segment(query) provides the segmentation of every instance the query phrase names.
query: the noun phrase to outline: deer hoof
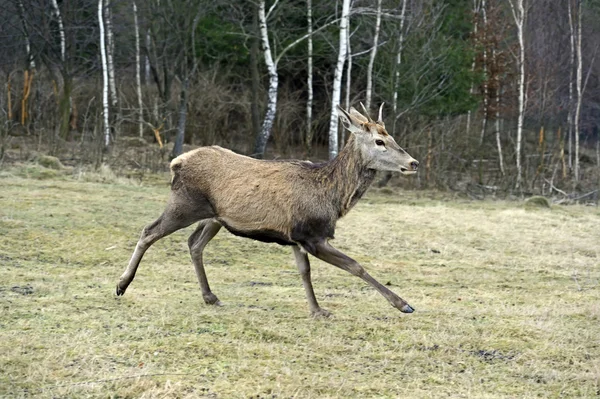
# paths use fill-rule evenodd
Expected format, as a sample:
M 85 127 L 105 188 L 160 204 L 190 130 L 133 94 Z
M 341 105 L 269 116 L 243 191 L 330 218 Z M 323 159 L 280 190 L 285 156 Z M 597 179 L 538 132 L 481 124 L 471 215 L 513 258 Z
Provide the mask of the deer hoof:
M 203 300 L 204 298 L 205 303 L 209 305 L 222 306 L 222 304 L 216 296 L 216 295 L 215 295 L 211 293 L 203 295 Z
M 400 311 L 404 313 L 413 313 L 414 311 L 414 310 L 410 305 L 406 304 L 400 308 Z
M 320 308 L 319 309 L 311 311 L 311 316 L 314 318 L 327 318 L 333 315 L 328 311 Z
M 121 296 L 125 293 L 125 289 L 123 289 L 118 285 L 117 284 L 116 290 L 116 294 L 117 296 Z

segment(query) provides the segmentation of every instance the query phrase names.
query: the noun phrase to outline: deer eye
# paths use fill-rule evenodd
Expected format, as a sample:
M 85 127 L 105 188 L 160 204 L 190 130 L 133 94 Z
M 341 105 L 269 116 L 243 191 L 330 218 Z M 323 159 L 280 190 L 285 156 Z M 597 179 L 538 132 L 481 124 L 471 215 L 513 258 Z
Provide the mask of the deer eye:
M 383 141 L 378 139 L 378 140 L 375 141 L 376 145 L 380 146 L 384 146 L 384 142 Z

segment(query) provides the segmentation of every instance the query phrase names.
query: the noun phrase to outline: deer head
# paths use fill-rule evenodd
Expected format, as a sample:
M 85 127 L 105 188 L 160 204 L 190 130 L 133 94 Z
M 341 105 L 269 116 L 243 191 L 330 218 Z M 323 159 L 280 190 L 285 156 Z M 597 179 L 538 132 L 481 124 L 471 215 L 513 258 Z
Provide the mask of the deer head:
M 382 116 L 383 102 L 380 107 L 377 122 L 373 121 L 364 107 L 361 102 L 365 115 L 362 114 L 352 107 L 347 111 L 338 106 L 339 115 L 346 129 L 352 133 L 355 139 L 354 144 L 360 152 L 364 161 L 369 169 L 388 171 L 396 171 L 406 175 L 416 173 L 419 163 L 397 144 L 393 138 L 386 131 Z

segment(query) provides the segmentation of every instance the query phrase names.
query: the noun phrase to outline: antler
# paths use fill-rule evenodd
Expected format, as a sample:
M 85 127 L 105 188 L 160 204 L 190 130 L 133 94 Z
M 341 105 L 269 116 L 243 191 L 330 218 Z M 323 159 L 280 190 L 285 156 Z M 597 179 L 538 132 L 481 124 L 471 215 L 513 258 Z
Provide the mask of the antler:
M 368 111 L 365 107 L 361 101 L 360 104 L 362 108 L 369 123 L 374 123 L 374 122 L 371 118 Z
M 383 125 L 384 124 L 382 116 L 382 112 L 384 104 L 383 101 L 380 106 L 378 114 L 378 118 L 377 123 L 381 125 Z

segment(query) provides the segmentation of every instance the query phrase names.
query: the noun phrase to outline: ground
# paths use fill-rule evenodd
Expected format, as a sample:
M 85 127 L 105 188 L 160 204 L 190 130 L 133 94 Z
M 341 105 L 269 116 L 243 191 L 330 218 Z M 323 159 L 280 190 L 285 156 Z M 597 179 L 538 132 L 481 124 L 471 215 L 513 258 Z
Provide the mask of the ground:
M 428 398 L 451 397 L 477 398 L 594 397 L 600 395 L 600 211 L 596 207 L 558 206 L 537 209 L 523 206 L 519 201 L 472 201 L 424 192 L 371 191 L 348 216 L 339 222 L 334 245 L 361 262 L 373 276 L 408 301 L 417 311 L 411 315 L 401 314 L 361 280 L 312 258 L 314 287 L 320 304 L 335 315 L 328 319 L 310 319 L 304 292 L 289 248 L 234 237 L 224 230 L 206 247 L 208 281 L 225 306 L 204 305 L 187 249 L 187 238 L 193 226 L 156 243 L 147 253 L 125 297 L 115 297 L 114 288 L 129 259 L 142 227 L 160 215 L 168 195 L 167 176 L 136 180 L 93 178 L 64 172 L 40 173 L 39 167 L 0 172 L 0 397 L 79 398 L 83 397 L 146 398 L 340 398 L 381 397 Z

